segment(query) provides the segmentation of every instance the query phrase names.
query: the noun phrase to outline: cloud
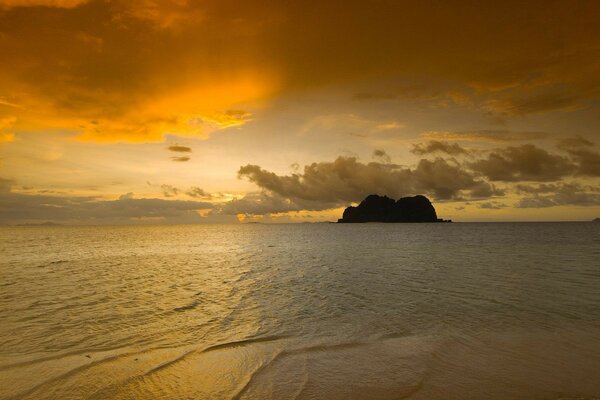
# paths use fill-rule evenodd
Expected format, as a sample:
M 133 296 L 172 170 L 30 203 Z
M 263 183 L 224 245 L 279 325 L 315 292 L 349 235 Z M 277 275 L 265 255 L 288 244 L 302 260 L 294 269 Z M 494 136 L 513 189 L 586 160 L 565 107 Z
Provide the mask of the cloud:
M 133 199 L 135 195 L 134 194 L 133 192 L 129 192 L 125 194 L 124 194 L 119 197 L 119 200 Z
M 5 142 L 10 142 L 14 141 L 15 135 L 12 133 L 4 132 L 0 132 L 0 143 Z
M 434 161 L 424 159 L 420 160 L 417 166 L 412 172 L 414 183 L 413 193 L 425 193 L 432 194 L 436 199 L 443 200 L 459 199 L 464 196 L 472 198 L 484 198 L 494 196 L 503 195 L 503 192 L 487 182 L 476 178 L 472 173 L 453 160 L 446 160 L 442 158 L 436 158 Z
M 168 147 L 168 150 L 174 152 L 192 152 L 192 150 L 190 147 L 178 145 L 172 145 Z
M 68 8 L 74 8 L 79 6 L 88 2 L 90 0 L 0 0 L 0 9 L 5 8 L 5 9 L 17 7 L 45 7 Z
M 221 205 L 217 209 L 217 213 L 228 215 L 261 215 L 279 213 L 283 213 L 303 210 L 304 208 L 296 204 L 291 200 L 278 195 L 269 194 L 264 192 L 247 193 L 242 198 L 232 200 Z
M 205 198 L 209 199 L 213 197 L 212 196 L 211 194 L 198 187 L 192 186 L 189 190 L 185 192 L 188 196 L 196 198 Z
M 575 163 L 577 163 L 577 170 L 576 174 L 581 176 L 600 177 L 600 152 L 594 148 L 596 148 L 594 143 L 578 135 L 571 138 L 567 138 L 560 141 L 558 147 L 567 152 Z
M 337 135 L 341 132 L 346 135 L 365 138 L 365 137 L 384 134 L 400 130 L 405 126 L 394 120 L 383 120 L 375 118 L 369 118 L 353 113 L 335 113 L 318 115 L 310 119 L 304 123 L 301 132 L 304 135 L 315 134 L 319 136 L 328 135 Z
M 493 181 L 553 181 L 572 174 L 576 166 L 565 157 L 558 155 L 552 154 L 545 150 L 537 147 L 531 144 L 526 144 L 518 147 L 508 147 L 492 151 L 485 159 L 481 159 L 470 163 L 469 165 L 474 171 L 483 175 Z
M 555 184 L 539 184 L 535 185 L 525 184 L 518 184 L 514 186 L 515 191 L 519 193 L 531 194 L 548 193 L 556 192 L 562 186 Z
M 480 131 L 457 131 L 430 131 L 423 133 L 422 138 L 430 140 L 468 141 L 481 142 L 499 142 L 522 141 L 545 139 L 550 135 L 544 132 L 516 132 L 505 130 L 482 130 Z
M 131 192 L 115 200 L 104 200 L 92 197 L 37 195 L 14 193 L 10 190 L 10 181 L 0 179 L 0 224 L 9 224 L 48 221 L 72 223 L 103 224 L 117 224 L 137 222 L 141 222 L 145 219 L 173 223 L 180 223 L 201 222 L 202 219 L 198 211 L 212 209 L 214 205 L 206 202 L 154 199 L 136 199 Z
M 131 19 L 145 22 L 158 29 L 177 29 L 186 24 L 193 22 L 199 22 L 203 20 L 204 16 L 201 9 L 194 7 L 193 1 L 187 0 L 122 0 L 113 2 L 116 19 L 124 23 L 127 19 Z
M 389 156 L 385 150 L 379 149 L 375 149 L 373 152 L 373 158 L 379 159 L 386 163 L 390 163 L 391 161 L 391 157 Z
M 92 1 L 89 5 L 69 10 L 50 10 L 38 7 L 14 8 L 0 14 L 2 33 L 0 37 L 0 54 L 11 54 L 11 66 L 0 65 L 0 99 L 7 99 L 15 113 L 19 119 L 19 130 L 46 132 L 56 130 L 68 131 L 80 141 L 110 143 L 119 142 L 142 143 L 163 141 L 166 135 L 185 137 L 207 138 L 211 133 L 233 126 L 241 126 L 250 120 L 251 112 L 239 107 L 251 107 L 256 102 L 264 100 L 275 86 L 276 75 L 269 67 L 259 65 L 254 35 L 243 34 L 230 21 L 246 15 L 243 11 L 225 10 L 216 13 L 212 4 L 179 0 L 116 0 L 112 1 Z M 172 30 L 155 29 L 161 19 L 171 19 L 174 9 L 187 21 L 201 23 L 183 24 L 173 23 Z M 205 21 L 200 14 L 211 12 L 213 17 Z M 254 30 L 254 21 L 247 21 L 244 26 Z M 220 40 L 210 40 L 216 31 Z M 56 5 L 67 3 L 47 2 Z
M 571 157 L 578 165 L 576 174 L 581 176 L 600 177 L 600 152 L 587 149 L 582 148 L 578 149 L 571 149 L 567 151 Z
M 522 116 L 530 114 L 540 114 L 549 111 L 572 111 L 582 107 L 580 96 L 572 94 L 567 94 L 559 90 L 552 93 L 537 93 L 523 96 L 518 94 L 517 97 L 502 99 L 497 99 L 489 100 L 485 106 L 489 110 L 502 115 L 511 116 Z
M 243 125 L 251 120 L 252 113 L 242 110 L 227 110 L 223 113 L 213 113 L 215 114 L 194 118 L 189 121 L 190 125 L 197 126 L 208 125 L 220 129 L 239 126 Z
M 193 150 L 189 147 L 180 145 L 172 145 L 168 147 L 168 151 L 179 153 L 191 153 L 192 151 Z M 175 156 L 171 157 L 171 160 L 175 162 L 185 162 L 189 161 L 192 157 L 185 155 L 187 156 Z
M 446 200 L 470 197 L 492 196 L 500 192 L 488 183 L 477 178 L 454 161 L 437 158 L 433 160 L 421 160 L 414 169 L 408 168 L 393 164 L 376 162 L 362 163 L 354 157 L 339 157 L 332 162 L 322 162 L 306 165 L 302 172 L 284 176 L 265 170 L 257 165 L 244 165 L 238 170 L 238 175 L 249 180 L 268 193 L 282 197 L 305 209 L 321 210 L 360 201 L 368 194 L 386 195 L 395 198 L 422 193 L 428 194 L 439 200 Z
M 9 179 L 3 178 L 0 177 L 0 194 L 10 193 L 12 186 L 14 183 L 14 181 Z
M 401 88 L 411 96 L 436 104 L 445 97 L 457 104 L 482 104 L 482 110 L 515 115 L 593 106 L 600 86 L 597 53 L 599 33 L 595 1 L 579 2 L 576 8 L 566 2 L 528 2 L 518 6 L 520 18 L 515 18 L 515 4 L 499 2 L 483 8 L 474 3 L 450 4 L 422 4 L 386 1 L 374 7 L 357 0 L 326 2 L 317 13 L 304 2 L 152 0 L 121 0 L 84 2 L 80 0 L 2 0 L 2 34 L 0 54 L 10 54 L 10 63 L 0 64 L 0 98 L 10 93 L 20 106 L 20 128 L 31 131 L 68 130 L 83 140 L 106 142 L 161 142 L 167 134 L 206 138 L 213 131 L 249 123 L 252 111 L 269 105 L 275 96 L 283 97 L 309 89 L 327 89 L 360 82 L 376 81 L 382 87 L 390 77 L 409 83 Z M 431 83 L 424 97 L 419 85 L 409 85 L 413 79 Z M 365 93 L 377 92 L 376 88 L 365 88 Z M 40 5 L 58 7 L 50 10 Z
M 574 149 L 584 147 L 593 147 L 595 144 L 589 140 L 579 135 L 576 135 L 572 137 L 565 138 L 559 141 L 558 147 L 562 149 Z
M 575 182 L 573 183 L 562 183 L 554 185 L 522 186 L 518 188 L 522 192 L 530 193 L 531 195 L 520 199 L 515 206 L 519 208 L 541 208 L 570 205 L 579 206 L 600 206 L 600 187 L 594 186 L 584 186 Z
M 181 191 L 177 188 L 171 185 L 166 184 L 162 184 L 161 187 L 162 192 L 164 197 L 173 197 L 177 196 L 180 192 Z
M 482 209 L 500 209 L 508 207 L 506 204 L 499 202 L 482 202 L 484 203 L 480 203 L 478 207 Z
M 468 154 L 468 151 L 457 143 L 451 143 L 433 140 L 423 143 L 414 144 L 411 153 L 418 155 L 424 155 L 437 152 L 455 156 Z
M 15 136 L 12 130 L 16 121 L 16 117 L 10 116 L 5 117 L 0 117 L 0 143 L 5 142 L 10 142 L 14 140 Z

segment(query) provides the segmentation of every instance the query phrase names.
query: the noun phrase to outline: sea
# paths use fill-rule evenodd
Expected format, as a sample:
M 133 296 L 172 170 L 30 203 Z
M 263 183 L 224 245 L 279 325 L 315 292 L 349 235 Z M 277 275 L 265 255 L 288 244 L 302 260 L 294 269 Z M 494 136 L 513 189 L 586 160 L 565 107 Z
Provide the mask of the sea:
M 563 400 L 600 399 L 600 223 L 290 224 L 0 227 L 0 399 L 322 399 L 326 400 L 415 399 L 559 399 Z

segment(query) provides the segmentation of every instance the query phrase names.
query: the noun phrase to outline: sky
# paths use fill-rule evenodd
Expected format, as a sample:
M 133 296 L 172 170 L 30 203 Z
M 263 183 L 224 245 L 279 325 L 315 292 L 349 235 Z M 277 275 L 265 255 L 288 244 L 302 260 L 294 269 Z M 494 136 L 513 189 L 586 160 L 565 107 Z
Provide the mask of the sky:
M 336 221 L 346 206 L 360 202 L 368 193 L 397 197 L 422 194 L 431 199 L 440 217 L 457 221 L 506 221 L 589 220 L 600 216 L 600 6 L 599 1 L 345 1 L 40 0 L 0 0 L 0 224 L 56 223 L 71 224 L 113 224 L 291 222 Z

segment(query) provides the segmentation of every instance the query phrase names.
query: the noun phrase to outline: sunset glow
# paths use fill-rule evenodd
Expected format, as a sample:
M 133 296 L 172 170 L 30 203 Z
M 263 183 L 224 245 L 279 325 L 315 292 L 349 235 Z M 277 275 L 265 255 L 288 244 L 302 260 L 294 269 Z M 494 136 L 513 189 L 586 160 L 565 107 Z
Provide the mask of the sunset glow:
M 360 2 L 295 3 L 288 5 L 260 2 L 163 0 L 105 1 L 0 0 L 0 132 L 1 222 L 9 224 L 51 222 L 82 224 L 139 223 L 139 214 L 169 222 L 316 221 L 337 219 L 340 210 L 368 194 L 429 195 L 445 215 L 456 220 L 588 220 L 600 213 L 600 160 L 599 113 L 600 71 L 598 9 L 596 2 L 511 2 L 495 5 L 380 2 L 365 9 Z M 157 208 L 150 211 L 141 206 L 132 216 L 118 200 L 125 196 L 130 200 L 155 199 Z M 82 211 L 81 206 L 106 202 L 119 209 L 118 217 Z M 174 144 L 191 149 L 185 155 L 168 149 Z M 176 213 L 169 211 L 175 204 L 184 208 Z

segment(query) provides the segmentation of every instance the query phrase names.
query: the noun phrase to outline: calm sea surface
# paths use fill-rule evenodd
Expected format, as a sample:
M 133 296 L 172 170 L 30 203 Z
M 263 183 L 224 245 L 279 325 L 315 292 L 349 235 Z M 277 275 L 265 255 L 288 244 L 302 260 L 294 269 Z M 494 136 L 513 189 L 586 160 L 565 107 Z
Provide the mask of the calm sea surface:
M 600 223 L 545 223 L 455 224 L 308 224 L 286 225 L 111 227 L 17 227 L 0 229 L 0 399 L 471 399 L 600 399 Z

